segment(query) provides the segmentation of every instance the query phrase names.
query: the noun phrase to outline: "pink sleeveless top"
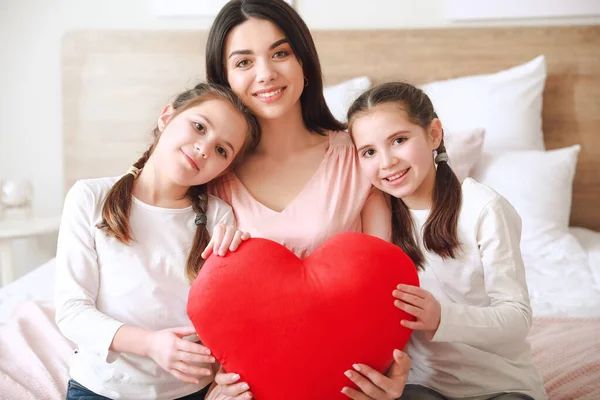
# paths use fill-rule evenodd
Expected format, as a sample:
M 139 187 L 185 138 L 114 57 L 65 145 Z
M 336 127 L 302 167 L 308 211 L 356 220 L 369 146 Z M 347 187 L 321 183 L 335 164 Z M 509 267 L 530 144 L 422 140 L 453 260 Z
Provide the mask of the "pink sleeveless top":
M 298 195 L 279 213 L 265 206 L 254 198 L 233 172 L 228 174 L 210 184 L 209 192 L 230 204 L 234 211 L 238 229 L 250 233 L 252 237 L 265 238 L 278 242 L 302 258 L 309 255 L 328 239 L 338 233 L 349 231 L 361 231 L 361 211 L 371 190 L 371 183 L 359 172 L 358 158 L 349 134 L 343 131 L 329 133 L 329 147 L 322 162 L 313 176 Z

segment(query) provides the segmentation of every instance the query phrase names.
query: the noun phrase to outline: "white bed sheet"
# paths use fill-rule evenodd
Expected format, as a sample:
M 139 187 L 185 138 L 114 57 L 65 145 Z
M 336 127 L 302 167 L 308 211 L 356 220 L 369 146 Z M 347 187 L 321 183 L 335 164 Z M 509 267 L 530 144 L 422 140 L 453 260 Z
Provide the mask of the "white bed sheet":
M 552 257 L 524 257 L 526 273 L 534 316 L 579 317 L 600 317 L 600 233 L 582 228 L 571 228 L 570 233 L 574 239 L 571 246 L 554 250 Z M 55 259 L 53 259 L 0 290 L 0 321 L 7 320 L 18 305 L 31 300 L 51 300 L 53 295 Z

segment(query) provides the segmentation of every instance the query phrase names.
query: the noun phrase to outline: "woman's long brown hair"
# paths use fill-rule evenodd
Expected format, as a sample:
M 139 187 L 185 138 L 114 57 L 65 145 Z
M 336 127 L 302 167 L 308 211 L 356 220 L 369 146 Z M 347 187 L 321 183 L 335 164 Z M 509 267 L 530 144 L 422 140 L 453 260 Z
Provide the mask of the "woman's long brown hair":
M 129 173 L 123 176 L 112 186 L 105 200 L 102 211 L 102 221 L 97 224 L 97 228 L 100 229 L 108 235 L 114 237 L 122 243 L 128 245 L 134 240 L 132 236 L 129 221 L 132 199 L 132 193 L 135 177 Z M 258 124 L 255 118 L 230 89 L 221 85 L 201 83 L 193 88 L 185 91 L 178 95 L 172 103 L 174 111 L 171 120 L 185 110 L 211 98 L 223 99 L 231 103 L 244 117 L 247 123 L 248 131 L 244 144 L 229 168 L 233 168 L 233 164 L 242 156 L 245 150 L 256 146 L 259 136 Z M 197 226 L 193 244 L 186 263 L 185 273 L 190 282 L 195 279 L 204 261 L 200 255 L 211 239 L 205 223 Z M 186 195 L 189 199 L 195 213 L 207 213 L 208 203 L 208 197 L 206 184 L 189 187 Z M 154 142 L 132 166 L 141 170 L 146 164 L 158 142 L 161 132 L 157 125 L 153 130 Z
M 461 184 L 446 160 L 437 163 L 431 211 L 423 229 L 423 244 L 428 251 L 432 251 L 443 258 L 454 258 L 460 249 L 460 243 L 458 237 L 458 217 L 461 204 Z M 356 118 L 380 104 L 389 103 L 399 104 L 406 112 L 410 121 L 428 132 L 432 122 L 437 116 L 432 103 L 428 96 L 421 90 L 410 84 L 402 82 L 388 82 L 380 85 L 367 91 L 357 98 L 348 111 L 349 129 L 352 133 L 352 124 Z M 424 267 L 425 259 L 419 245 L 418 236 L 409 209 L 402 200 L 392 197 L 392 242 L 400 247 L 413 261 L 419 270 Z M 436 150 L 436 154 L 446 153 L 442 132 L 442 140 Z
M 301 63 L 306 80 L 304 89 L 300 97 L 303 122 L 308 129 L 322 135 L 326 135 L 328 131 L 340 131 L 346 128 L 345 124 L 335 119 L 330 110 L 324 98 L 322 70 L 315 44 L 309 29 L 301 17 L 295 9 L 283 0 L 230 0 L 221 9 L 213 21 L 208 35 L 205 54 L 206 62 L 206 72 L 208 82 L 229 86 L 225 61 L 227 57 L 225 50 L 227 38 L 232 29 L 252 18 L 270 21 L 283 32 L 299 62 Z

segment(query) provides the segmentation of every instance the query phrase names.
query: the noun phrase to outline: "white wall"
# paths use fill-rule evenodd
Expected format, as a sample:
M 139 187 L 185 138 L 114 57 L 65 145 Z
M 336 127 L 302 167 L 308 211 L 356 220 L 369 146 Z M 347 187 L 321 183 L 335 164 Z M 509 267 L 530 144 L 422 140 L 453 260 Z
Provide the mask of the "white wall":
M 153 15 L 151 0 L 0 0 L 0 178 L 27 178 L 32 180 L 35 192 L 34 209 L 38 214 L 60 213 L 63 198 L 62 181 L 60 46 L 61 37 L 65 32 L 76 29 L 205 29 L 210 26 L 211 18 L 158 18 Z M 329 28 L 334 29 L 408 28 L 462 26 L 445 21 L 445 0 L 371 0 L 362 2 L 343 0 L 295 0 L 295 5 L 311 29 Z M 15 261 L 21 274 L 53 256 L 55 237 L 38 240 L 22 240 L 15 243 Z M 477 23 L 479 25 L 600 24 L 600 17 L 568 18 L 546 20 L 518 20 Z

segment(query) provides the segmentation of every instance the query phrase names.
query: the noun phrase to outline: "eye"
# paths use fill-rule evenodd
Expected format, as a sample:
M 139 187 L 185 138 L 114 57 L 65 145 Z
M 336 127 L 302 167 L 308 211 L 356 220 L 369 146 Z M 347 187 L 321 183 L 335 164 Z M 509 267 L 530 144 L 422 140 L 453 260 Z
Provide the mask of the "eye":
M 402 144 L 405 140 L 406 142 L 406 138 L 402 137 L 398 137 L 394 139 L 393 144 Z
M 223 158 L 227 158 L 228 154 L 225 148 L 220 146 L 217 146 L 216 149 L 217 153 L 223 157 Z
M 206 129 L 204 125 L 198 122 L 194 122 L 194 126 L 197 131 L 201 133 L 205 133 Z
M 236 68 L 244 68 L 250 65 L 250 61 L 246 59 L 241 59 L 243 60 L 239 60 L 235 65 Z
M 285 50 L 278 50 L 280 51 L 276 51 L 273 55 L 274 58 L 283 58 L 289 55 L 289 52 Z
M 375 153 L 376 152 L 372 149 L 367 149 L 363 151 L 362 156 L 365 157 L 370 157 L 374 155 Z

